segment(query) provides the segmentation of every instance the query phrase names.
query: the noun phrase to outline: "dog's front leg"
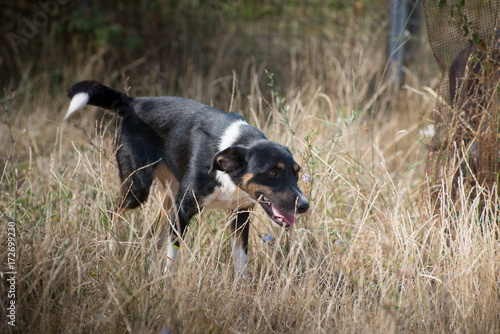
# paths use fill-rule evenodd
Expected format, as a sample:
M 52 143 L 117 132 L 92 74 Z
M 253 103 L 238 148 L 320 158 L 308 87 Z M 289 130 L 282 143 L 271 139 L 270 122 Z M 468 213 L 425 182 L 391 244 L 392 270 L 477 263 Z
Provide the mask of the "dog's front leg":
M 167 247 L 167 258 L 165 267 L 163 272 L 168 272 L 171 267 L 176 263 L 177 258 L 177 254 L 180 246 L 180 242 L 184 235 L 184 233 L 191 219 L 196 212 L 195 201 L 188 201 L 185 199 L 179 204 L 177 199 L 176 204 L 177 210 L 173 210 L 170 222 L 169 234 L 170 240 Z
M 177 255 L 179 248 L 177 244 L 172 241 L 168 243 L 167 254 L 167 258 L 166 263 L 164 269 L 164 273 L 166 273 L 170 271 L 170 270 L 175 264 L 177 260 Z
M 235 275 L 241 275 L 248 278 L 248 254 L 249 222 L 249 216 L 250 212 L 247 208 L 246 210 L 240 210 L 236 212 L 236 216 L 234 218 L 231 222 L 231 233 L 232 254 L 235 270 Z

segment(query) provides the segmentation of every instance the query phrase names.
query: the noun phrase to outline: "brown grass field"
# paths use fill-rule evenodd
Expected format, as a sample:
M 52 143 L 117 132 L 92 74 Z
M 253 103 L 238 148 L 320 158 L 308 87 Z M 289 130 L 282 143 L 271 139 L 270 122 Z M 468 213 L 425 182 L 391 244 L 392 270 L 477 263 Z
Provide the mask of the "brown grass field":
M 428 114 L 436 100 L 424 87 L 436 87 L 440 76 L 433 66 L 429 46 L 424 46 L 425 59 L 406 69 L 406 86 L 398 91 L 386 68 L 385 33 L 366 28 L 338 38 L 335 31 L 326 31 L 322 40 L 312 36 L 286 48 L 280 63 L 258 62 L 250 54 L 241 67 L 230 67 L 236 37 L 228 35 L 208 72 L 201 74 L 195 65 L 179 74 L 167 64 L 157 65 L 142 61 L 111 69 L 84 51 L 79 60 L 62 65 L 60 94 L 46 84 L 49 74 L 31 75 L 28 68 L 12 99 L 3 97 L 0 131 L 1 177 L 0 199 L 1 272 L 8 272 L 8 221 L 16 224 L 16 327 L 8 326 L 6 273 L 0 293 L 2 299 L 0 329 L 2 333 L 162 333 L 176 333 L 500 333 L 499 247 L 497 219 L 499 207 L 484 191 L 472 198 L 460 188 L 456 202 L 447 197 L 445 182 L 439 208 L 420 194 L 428 144 L 419 132 L 429 125 Z M 171 82 L 178 84 L 176 93 L 223 109 L 239 111 L 252 123 L 264 131 L 268 138 L 289 146 L 302 167 L 301 186 L 312 207 L 289 233 L 272 227 L 259 208 L 253 215 L 250 242 L 248 283 L 234 278 L 227 221 L 231 212 L 202 210 L 190 224 L 175 270 L 164 275 L 158 265 L 167 254 L 157 251 L 146 234 L 158 216 L 159 202 L 154 194 L 142 210 L 125 213 L 122 222 L 127 234 L 118 235 L 111 223 L 119 182 L 113 152 L 113 140 L 118 118 L 89 106 L 68 121 L 62 121 L 69 103 L 63 90 L 78 80 L 95 79 L 123 91 L 121 72 L 127 72 L 132 95 L 172 94 Z M 273 72 L 273 66 L 281 68 L 273 90 L 264 69 Z M 110 238 L 121 242 L 117 252 L 108 249 Z M 261 240 L 271 234 L 272 241 Z

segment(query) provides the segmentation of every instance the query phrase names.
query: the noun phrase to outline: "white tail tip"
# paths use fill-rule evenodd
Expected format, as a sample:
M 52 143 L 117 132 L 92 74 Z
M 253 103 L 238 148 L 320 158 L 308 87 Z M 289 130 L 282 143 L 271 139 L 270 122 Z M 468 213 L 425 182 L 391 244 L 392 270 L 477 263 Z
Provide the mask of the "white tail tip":
M 75 95 L 74 95 L 72 99 L 66 115 L 64 119 L 68 118 L 76 111 L 83 108 L 89 101 L 90 95 L 87 93 L 82 92 Z

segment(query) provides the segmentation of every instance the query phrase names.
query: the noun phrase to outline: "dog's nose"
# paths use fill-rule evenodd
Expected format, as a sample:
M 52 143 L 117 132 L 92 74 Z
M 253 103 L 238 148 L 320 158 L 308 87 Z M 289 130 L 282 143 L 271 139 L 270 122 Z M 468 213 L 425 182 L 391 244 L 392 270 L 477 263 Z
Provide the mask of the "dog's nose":
M 309 208 L 309 205 L 306 199 L 302 196 L 300 196 L 297 201 L 296 212 L 300 214 L 306 213 Z

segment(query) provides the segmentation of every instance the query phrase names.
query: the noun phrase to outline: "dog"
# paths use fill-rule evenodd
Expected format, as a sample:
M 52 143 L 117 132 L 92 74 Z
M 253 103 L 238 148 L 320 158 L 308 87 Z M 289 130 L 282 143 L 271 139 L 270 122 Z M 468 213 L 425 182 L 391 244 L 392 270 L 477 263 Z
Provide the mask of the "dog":
M 121 181 L 120 192 L 117 204 L 119 212 L 137 208 L 147 200 L 154 178 L 170 189 L 163 202 L 163 212 L 171 211 L 167 255 L 170 260 L 165 267 L 166 272 L 171 263 L 175 263 L 180 242 L 191 219 L 202 207 L 229 209 L 235 212 L 231 224 L 232 255 L 236 274 L 247 276 L 249 224 L 249 214 L 257 203 L 261 205 L 273 223 L 280 227 L 288 228 L 294 225 L 298 215 L 308 211 L 309 203 L 297 185 L 300 169 L 287 147 L 268 140 L 260 130 L 248 124 L 242 116 L 233 112 L 225 112 L 186 98 L 165 96 L 159 97 L 132 97 L 107 87 L 96 81 L 82 81 L 73 85 L 68 91 L 68 96 L 71 100 L 65 119 L 88 104 L 111 110 L 122 118 L 118 131 L 116 145 L 116 157 Z

